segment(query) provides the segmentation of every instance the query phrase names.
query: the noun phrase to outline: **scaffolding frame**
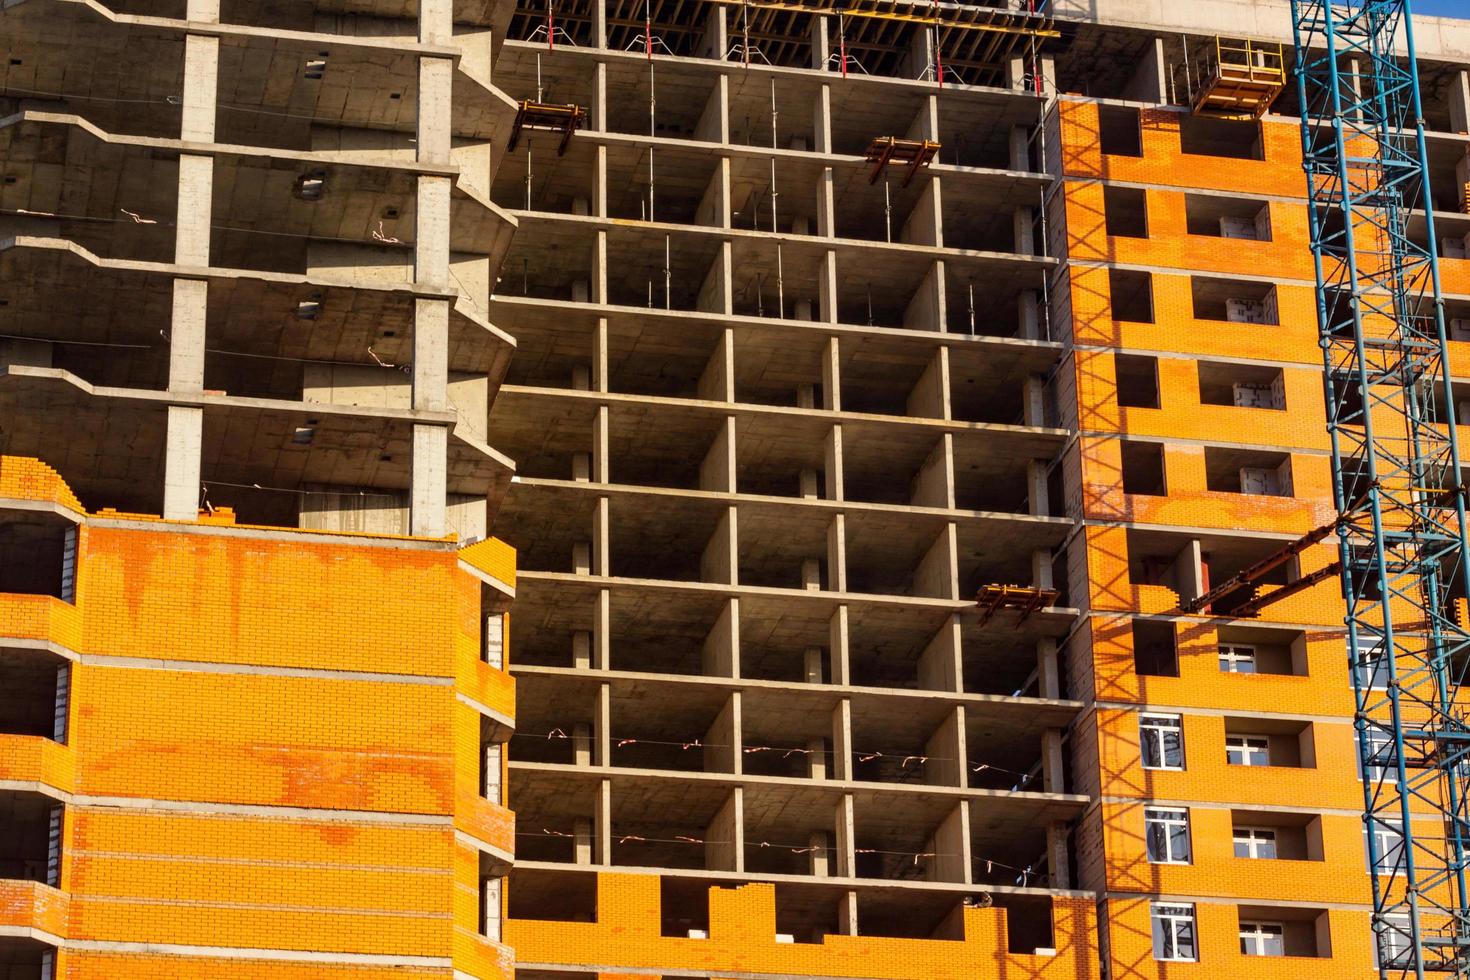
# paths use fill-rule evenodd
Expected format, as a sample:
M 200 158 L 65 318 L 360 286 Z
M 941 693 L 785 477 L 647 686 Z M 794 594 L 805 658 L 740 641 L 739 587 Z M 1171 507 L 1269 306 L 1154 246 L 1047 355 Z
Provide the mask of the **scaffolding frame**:
M 1459 694 L 1470 652 L 1470 631 L 1455 611 L 1470 590 L 1465 491 L 1454 420 L 1437 418 L 1439 404 L 1451 406 L 1445 323 L 1412 22 L 1408 0 L 1292 0 L 1297 76 L 1334 482 L 1339 557 L 1354 694 L 1374 908 L 1372 917 L 1381 978 L 1470 977 L 1470 915 L 1467 911 L 1467 752 L 1470 736 Z M 1427 243 L 1420 245 L 1408 233 L 1408 218 L 1415 207 L 1427 215 Z M 1342 65 L 1346 57 L 1358 60 L 1362 72 L 1351 77 Z

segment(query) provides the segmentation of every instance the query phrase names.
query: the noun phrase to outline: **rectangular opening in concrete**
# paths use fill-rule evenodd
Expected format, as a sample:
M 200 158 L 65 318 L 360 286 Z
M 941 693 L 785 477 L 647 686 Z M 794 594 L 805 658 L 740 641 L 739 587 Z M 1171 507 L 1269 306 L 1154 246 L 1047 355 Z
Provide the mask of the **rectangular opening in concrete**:
M 45 652 L 0 647 L 0 734 L 41 737 L 63 742 L 67 739 L 68 717 L 70 706 L 70 662 Z
M 58 516 L 27 511 L 0 510 L 0 593 L 8 593 L 50 596 L 68 602 L 75 602 L 77 530 L 76 525 Z
M 1199 276 L 1191 276 L 1191 293 L 1193 304 L 1193 314 L 1196 319 L 1222 321 L 1244 324 L 1276 325 L 1280 323 L 1275 283 L 1270 282 L 1238 280 Z
M 1301 768 L 1317 768 L 1312 722 L 1287 718 L 1225 717 L 1225 761 L 1230 765 L 1245 768 L 1270 767 Z
M 1321 815 L 1273 810 L 1233 809 L 1231 813 L 1234 858 L 1246 860 L 1301 860 L 1324 861 Z
M 590 923 L 597 921 L 598 877 L 596 873 L 587 871 L 517 868 L 512 886 L 506 888 L 509 918 L 520 919 Z
M 1332 955 L 1328 913 L 1321 909 L 1291 906 L 1239 905 L 1238 910 L 1241 953 L 1246 956 L 1275 957 L 1328 957 Z
M 1199 360 L 1197 364 L 1200 404 L 1256 408 L 1284 411 L 1287 407 L 1283 372 L 1279 367 Z
M 1301 676 L 1308 676 L 1305 633 L 1299 630 L 1285 630 L 1246 626 L 1222 626 L 1217 631 L 1220 671 L 1226 673 Z
M 1132 635 L 1135 673 L 1141 676 L 1158 676 L 1179 677 L 1179 658 L 1174 623 L 1170 622 L 1139 619 L 1133 619 L 1132 624 Z
M 1143 157 L 1141 117 L 1138 107 L 1101 105 L 1099 109 L 1099 142 L 1102 153 L 1108 155 L 1135 157 Z
M 1185 155 L 1200 155 L 1248 160 L 1264 160 L 1261 124 L 1257 121 L 1239 121 L 1184 113 L 1179 118 L 1181 150 Z
M 1158 358 L 1150 355 L 1114 353 L 1114 359 L 1117 401 L 1121 408 L 1160 408 L 1160 397 L 1158 375 Z
M 1206 488 L 1213 492 L 1236 493 L 1260 496 L 1294 497 L 1291 458 L 1289 453 L 1217 447 L 1205 447 Z
M 1106 185 L 1104 189 L 1104 206 L 1106 231 L 1109 236 L 1147 239 L 1150 235 L 1147 210 L 1147 191 L 1143 189 Z
M 1124 322 L 1155 323 L 1152 273 L 1109 268 L 1109 292 L 1113 319 Z
M 1185 202 L 1187 232 L 1192 235 L 1243 240 L 1272 241 L 1272 228 L 1269 204 L 1260 200 L 1209 194 L 1185 193 Z
M 1167 496 L 1164 447 L 1161 443 L 1126 441 L 1120 445 L 1122 460 L 1122 486 L 1124 493 L 1154 496 Z

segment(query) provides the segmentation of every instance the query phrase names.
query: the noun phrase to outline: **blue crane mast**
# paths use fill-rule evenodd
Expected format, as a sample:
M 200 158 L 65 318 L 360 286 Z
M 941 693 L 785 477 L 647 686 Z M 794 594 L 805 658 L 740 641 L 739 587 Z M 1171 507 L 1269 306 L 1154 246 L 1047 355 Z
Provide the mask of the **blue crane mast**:
M 1470 646 L 1463 600 L 1470 593 L 1465 482 L 1455 431 L 1442 295 L 1410 3 L 1406 0 L 1292 0 L 1302 140 L 1317 283 L 1318 318 L 1338 520 L 1335 524 L 1354 689 L 1380 976 L 1470 978 L 1470 901 L 1466 899 L 1470 730 L 1461 696 Z

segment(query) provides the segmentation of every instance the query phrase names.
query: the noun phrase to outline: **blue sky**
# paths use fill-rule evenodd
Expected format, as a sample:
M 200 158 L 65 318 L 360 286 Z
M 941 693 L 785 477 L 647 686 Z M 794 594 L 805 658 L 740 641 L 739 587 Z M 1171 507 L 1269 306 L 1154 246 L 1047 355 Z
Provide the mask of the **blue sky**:
M 1470 0 L 1411 0 L 1411 8 L 1417 13 L 1447 16 L 1458 16 L 1470 18 Z

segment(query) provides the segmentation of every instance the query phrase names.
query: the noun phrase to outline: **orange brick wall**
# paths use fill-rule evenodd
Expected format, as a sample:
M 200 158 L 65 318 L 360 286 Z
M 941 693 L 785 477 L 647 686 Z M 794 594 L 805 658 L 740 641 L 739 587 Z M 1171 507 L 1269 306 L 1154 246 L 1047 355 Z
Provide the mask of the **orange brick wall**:
M 984 976 L 1022 976 L 1036 980 L 1069 980 L 1097 976 L 1096 922 L 1091 900 L 1058 898 L 1052 910 L 1057 957 L 1008 954 L 1004 909 L 963 909 L 959 927 L 964 941 L 828 935 L 818 944 L 776 942 L 775 886 L 761 883 L 709 890 L 709 938 L 701 940 L 660 935 L 660 884 L 657 875 L 600 873 L 596 921 L 586 923 L 514 920 L 507 924 L 507 938 L 521 961 L 533 963 L 617 965 L 619 979 L 628 976 L 623 970 L 652 970 L 655 977 L 671 971 L 689 971 L 710 976 L 782 975 L 830 978 L 884 978 L 888 980 L 968 980 Z
M 1334 578 L 1264 610 L 1261 620 L 1304 626 L 1299 648 L 1307 675 L 1228 675 L 1217 668 L 1218 623 L 1181 615 L 1173 589 L 1129 580 L 1129 530 L 1176 533 L 1178 542 L 1247 529 L 1291 540 L 1333 518 L 1312 267 L 1297 125 L 1269 120 L 1262 124 L 1262 161 L 1183 154 L 1177 112 L 1142 110 L 1142 157 L 1106 155 L 1100 149 L 1098 104 L 1070 99 L 1061 104 L 1068 293 L 1073 343 L 1063 417 L 1075 417 L 1081 435 L 1066 472 L 1073 515 L 1087 519 L 1084 556 L 1070 555 L 1071 599 L 1090 612 L 1067 650 L 1073 694 L 1096 705 L 1072 732 L 1073 771 L 1080 790 L 1100 798 L 1075 835 L 1083 884 L 1104 892 L 1106 966 L 1114 980 L 1240 976 L 1270 978 L 1375 976 L 1367 912 L 1372 894 L 1364 863 L 1351 682 L 1347 668 L 1339 586 Z M 1317 958 L 1247 959 L 1238 951 L 1238 904 L 1273 906 L 1285 901 L 1318 908 L 1330 940 Z M 1316 811 L 1323 860 L 1252 861 L 1233 857 L 1232 813 L 1277 807 Z M 1284 717 L 1310 725 L 1314 767 L 1247 768 L 1226 765 L 1226 716 Z M 1259 497 L 1212 491 L 1206 487 L 1204 446 L 1236 444 L 1291 454 L 1292 497 Z M 1251 325 L 1195 318 L 1190 274 L 1273 279 L 1280 323 Z M 1199 371 L 1202 360 L 1252 360 L 1282 371 L 1285 411 L 1201 404 Z M 1246 241 L 1188 234 L 1185 195 L 1191 188 L 1257 196 L 1270 213 L 1272 241 Z M 1148 909 L 1151 896 L 1196 906 L 1199 963 L 1156 962 Z M 1188 865 L 1150 864 L 1145 848 L 1143 808 L 1150 799 L 1189 808 L 1192 856 Z M 1142 769 L 1137 715 L 1144 707 L 1183 716 L 1186 768 L 1181 772 Z M 1132 621 L 1139 614 L 1174 619 L 1179 676 L 1140 676 L 1135 672 Z M 1120 436 L 1162 443 L 1166 496 L 1124 493 Z M 1117 350 L 1157 357 L 1158 408 L 1120 406 L 1114 356 Z M 1104 186 L 1109 182 L 1145 189 L 1148 238 L 1109 236 L 1105 224 Z M 1109 267 L 1151 273 L 1154 322 L 1119 320 L 1113 312 Z M 1304 574 L 1336 559 L 1330 541 L 1300 556 Z
M 0 496 L 55 503 L 80 519 L 76 604 L 35 596 L 0 596 L 0 635 L 48 643 L 73 661 L 69 743 L 0 735 L 0 779 L 34 783 L 66 805 L 60 887 L 0 881 L 0 923 L 38 929 L 61 942 L 57 975 L 67 978 L 245 978 L 510 977 L 509 950 L 478 935 L 480 842 L 509 857 L 515 827 L 509 811 L 479 798 L 480 714 L 458 696 L 497 712 L 503 725 L 513 716 L 514 688 L 507 674 L 479 661 L 482 582 L 463 567 L 453 543 L 183 524 L 82 514 L 59 477 L 30 460 L 0 459 Z M 481 542 L 473 567 L 510 586 L 514 579 L 514 552 L 499 542 Z

